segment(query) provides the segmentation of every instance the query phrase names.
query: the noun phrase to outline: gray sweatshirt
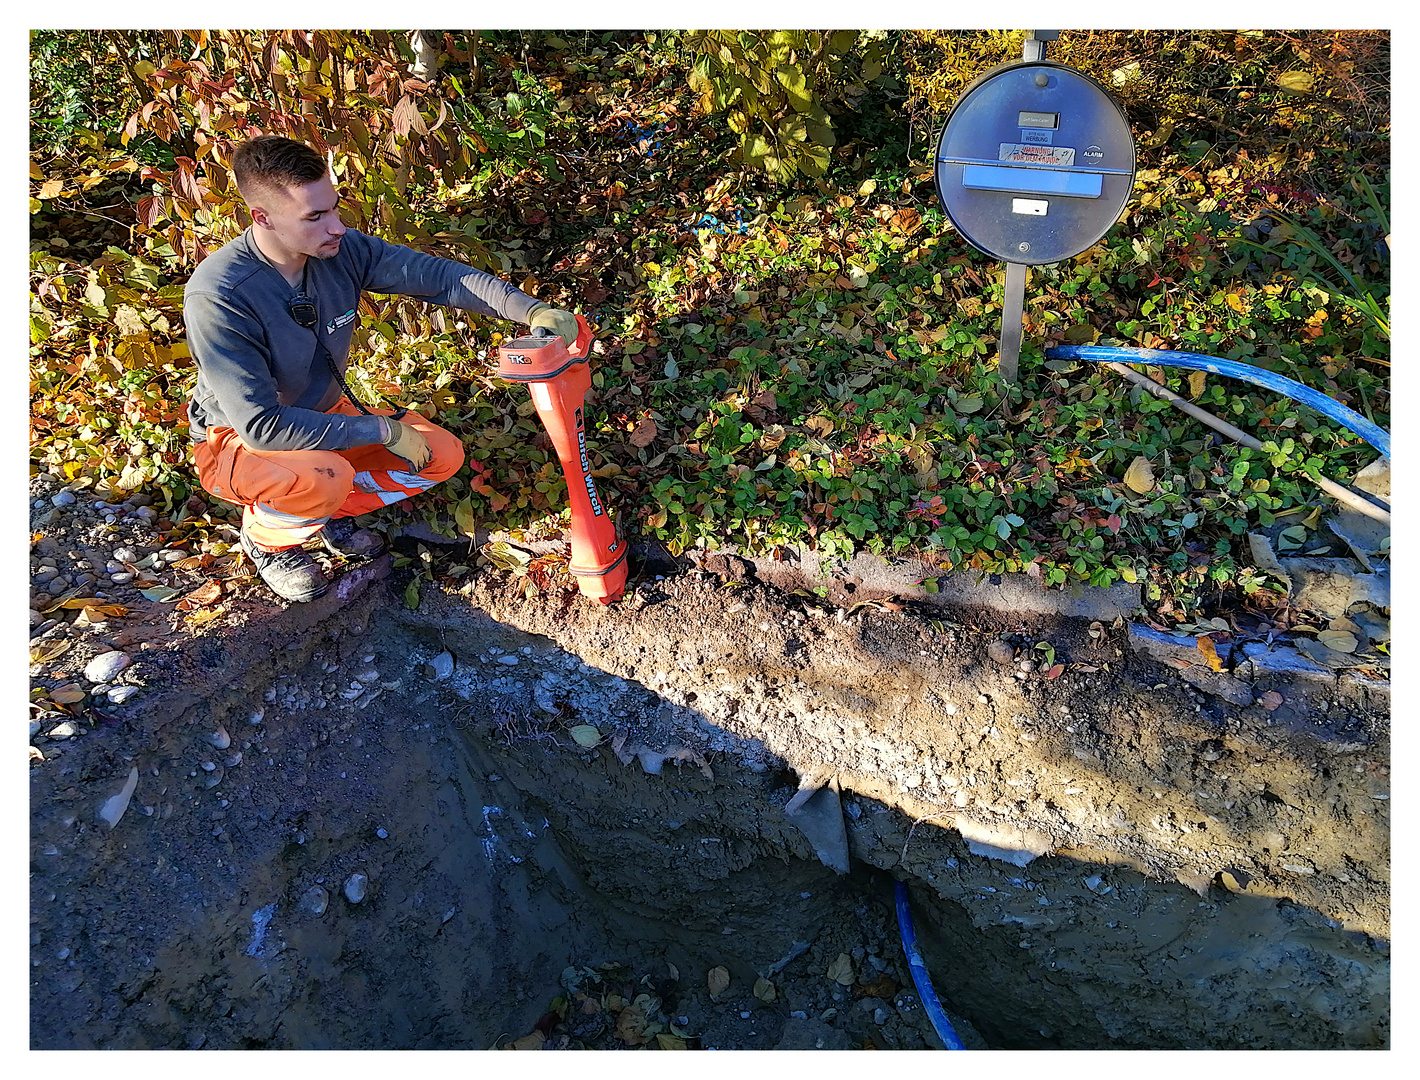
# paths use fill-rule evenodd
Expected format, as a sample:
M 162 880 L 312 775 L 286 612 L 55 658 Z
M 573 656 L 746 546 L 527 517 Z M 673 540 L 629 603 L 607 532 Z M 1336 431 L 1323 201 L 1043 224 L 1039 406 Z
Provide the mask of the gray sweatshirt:
M 326 415 L 343 394 L 315 340 L 317 334 L 344 373 L 362 291 L 408 295 L 433 303 L 526 323 L 536 301 L 501 279 L 459 263 L 428 255 L 347 228 L 335 258 L 308 258 L 305 288 L 319 310 L 315 329 L 303 329 L 290 314 L 287 301 L 298 291 L 259 253 L 249 229 L 201 262 L 185 287 L 184 316 L 189 347 L 199 369 L 189 413 L 192 439 L 202 442 L 209 427 L 230 426 L 251 447 L 265 450 L 340 449 L 382 442 L 386 423 L 379 417 Z

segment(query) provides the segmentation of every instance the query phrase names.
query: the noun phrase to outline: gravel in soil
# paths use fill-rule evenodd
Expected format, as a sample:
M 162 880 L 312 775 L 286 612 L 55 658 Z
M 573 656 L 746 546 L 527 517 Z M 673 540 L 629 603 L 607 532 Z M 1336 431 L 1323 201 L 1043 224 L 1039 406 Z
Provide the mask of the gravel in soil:
M 152 559 L 125 583 L 95 560 L 125 544 L 142 561 L 171 548 L 149 515 L 76 501 L 55 507 L 56 484 L 35 477 L 37 562 L 64 578 L 48 599 L 81 588 L 129 613 L 36 624 L 31 646 L 66 649 L 30 669 L 53 708 L 32 731 L 31 1036 L 34 1047 L 340 1047 L 909 1048 L 935 1045 L 897 944 L 891 879 L 906 878 L 937 987 L 970 1046 L 1372 1046 L 1388 1044 L 1388 715 L 1334 685 L 1291 696 L 1284 708 L 1239 707 L 1204 694 L 1125 650 L 1119 629 L 967 609 L 947 617 L 867 606 L 850 617 L 742 580 L 647 571 L 623 605 L 600 609 L 499 574 L 480 574 L 459 594 L 428 587 L 414 612 L 385 561 L 342 569 L 337 587 L 317 605 L 276 605 L 254 579 L 223 577 L 220 551 Z M 839 792 L 851 873 L 831 871 L 785 809 L 804 784 Z M 217 579 L 221 597 L 181 612 L 134 589 L 202 590 Z M 95 687 L 82 674 L 114 649 L 133 659 Z M 76 683 L 88 700 L 55 700 Z

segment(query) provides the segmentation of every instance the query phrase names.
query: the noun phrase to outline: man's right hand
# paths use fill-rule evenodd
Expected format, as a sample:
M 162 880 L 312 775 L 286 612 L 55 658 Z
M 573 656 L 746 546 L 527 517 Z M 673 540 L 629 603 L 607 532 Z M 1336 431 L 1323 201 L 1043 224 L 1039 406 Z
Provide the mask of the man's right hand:
M 391 431 L 390 437 L 386 439 L 383 445 L 410 465 L 411 472 L 418 473 L 429 464 L 432 458 L 432 451 L 425 439 L 419 431 L 409 424 L 390 419 L 388 421 Z

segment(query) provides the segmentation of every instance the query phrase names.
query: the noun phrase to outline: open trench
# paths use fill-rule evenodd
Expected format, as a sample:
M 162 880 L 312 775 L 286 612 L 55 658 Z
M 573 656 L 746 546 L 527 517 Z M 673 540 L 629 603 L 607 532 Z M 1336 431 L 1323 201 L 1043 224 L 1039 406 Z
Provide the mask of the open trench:
M 1064 620 L 1017 626 L 1022 641 L 1050 636 L 1096 673 L 1032 682 L 991 663 L 972 624 L 889 611 L 845 620 L 756 585 L 729 589 L 700 572 L 644 586 L 615 609 L 524 594 L 518 583 L 483 577 L 469 596 L 427 592 L 413 612 L 386 581 L 372 580 L 296 633 L 284 622 L 202 653 L 208 669 L 186 680 L 177 660 L 140 721 L 73 740 L 31 777 L 31 1037 L 34 1048 L 455 1048 L 661 1045 L 715 1048 L 938 1048 L 903 957 L 892 899 L 894 878 L 908 882 L 917 931 L 939 996 L 968 1048 L 1363 1048 L 1389 1045 L 1388 720 L 1376 704 L 1339 686 L 1290 693 L 1279 713 L 1221 704 Z M 126 789 L 132 796 L 112 829 L 95 814 Z

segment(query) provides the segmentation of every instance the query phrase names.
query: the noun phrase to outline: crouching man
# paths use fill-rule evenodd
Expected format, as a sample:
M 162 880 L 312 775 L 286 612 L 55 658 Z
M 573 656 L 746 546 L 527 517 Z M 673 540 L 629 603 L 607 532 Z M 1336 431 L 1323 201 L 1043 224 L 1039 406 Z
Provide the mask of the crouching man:
M 280 597 L 301 603 L 321 596 L 330 584 L 303 544 L 318 537 L 330 552 L 348 557 L 379 554 L 384 541 L 355 524 L 355 517 L 414 495 L 453 475 L 465 460 L 458 437 L 405 409 L 367 409 L 351 396 L 343 378 L 362 291 L 392 293 L 553 330 L 572 345 L 578 332 L 574 316 L 531 298 L 505 281 L 463 264 L 395 246 L 343 225 L 337 193 L 324 158 L 308 146 L 277 136 L 258 136 L 238 147 L 232 161 L 237 187 L 253 219 L 249 229 L 201 262 L 185 288 L 184 321 L 199 375 L 188 413 L 199 480 L 208 493 L 244 507 L 240 543 L 265 583 Z

